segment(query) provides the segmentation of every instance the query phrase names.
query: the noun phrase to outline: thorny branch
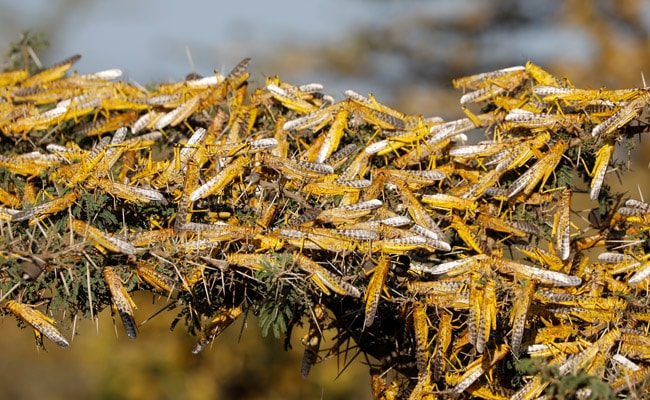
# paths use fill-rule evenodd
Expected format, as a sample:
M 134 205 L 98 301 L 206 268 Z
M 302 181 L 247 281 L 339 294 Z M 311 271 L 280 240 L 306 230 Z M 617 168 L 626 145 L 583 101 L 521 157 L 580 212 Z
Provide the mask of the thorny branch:
M 91 318 L 106 306 L 114 307 L 131 339 L 138 335 L 131 292 L 145 290 L 166 295 L 189 333 L 200 335 L 192 352 L 198 353 L 244 313 L 258 313 L 263 332 L 288 337 L 294 325 L 307 324 L 303 376 L 320 359 L 338 356 L 349 360 L 361 353 L 369 364 L 376 398 L 451 396 L 522 399 L 559 391 L 581 372 L 606 384 L 611 393 L 630 394 L 647 381 L 650 344 L 648 332 L 648 203 L 611 192 L 607 184 L 616 146 L 648 131 L 643 115 L 650 99 L 647 88 L 611 91 L 577 89 L 531 63 L 454 80 L 465 117 L 451 121 L 400 113 L 372 98 L 347 90 L 345 99 L 336 103 L 318 84 L 295 86 L 272 76 L 262 88 L 249 90 L 246 58 L 230 72 L 146 89 L 119 81 L 119 69 L 85 75 L 69 72 L 79 55 L 34 73 L 26 64 L 0 73 L 0 127 L 3 143 L 0 158 L 1 295 L 5 310 L 56 344 L 67 347 L 66 320 L 81 316 Z M 579 219 L 588 219 L 572 206 L 578 196 L 591 203 L 590 226 L 577 231 Z M 323 331 L 336 331 L 334 342 L 321 350 Z M 590 385 L 577 388 L 589 394 Z

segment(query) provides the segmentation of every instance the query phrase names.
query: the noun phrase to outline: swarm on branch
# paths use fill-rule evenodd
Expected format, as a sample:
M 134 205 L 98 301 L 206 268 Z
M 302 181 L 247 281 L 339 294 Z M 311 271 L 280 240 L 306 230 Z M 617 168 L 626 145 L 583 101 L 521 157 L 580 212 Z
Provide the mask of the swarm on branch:
M 0 73 L 0 129 L 3 133 L 0 161 L 1 291 L 5 309 L 58 345 L 68 346 L 68 320 L 77 316 L 92 318 L 106 306 L 114 307 L 130 338 L 137 337 L 137 317 L 130 292 L 147 290 L 168 297 L 190 333 L 200 336 L 192 352 L 200 352 L 243 313 L 258 314 L 263 333 L 289 337 L 292 327 L 307 323 L 303 376 L 318 360 L 352 351 L 362 353 L 370 365 L 375 396 L 385 398 L 447 395 L 526 398 L 565 389 L 583 375 L 606 383 L 609 391 L 627 394 L 647 378 L 649 350 L 647 288 L 650 267 L 646 258 L 649 204 L 608 192 L 607 179 L 616 145 L 648 130 L 642 116 L 650 98 L 646 88 L 617 91 L 576 89 L 532 64 L 456 79 L 466 117 L 452 121 L 404 114 L 351 90 L 337 103 L 317 84 L 295 86 L 273 77 L 261 88 L 249 90 L 246 58 L 229 73 L 158 86 L 148 91 L 120 81 L 118 69 L 83 75 L 69 72 L 78 55 L 39 72 L 17 69 Z M 580 214 L 572 203 L 587 192 L 594 208 L 588 216 Z M 513 369 L 518 360 L 543 360 L 548 369 Z M 320 349 L 325 330 L 335 330 L 335 341 Z M 581 217 L 592 224 L 579 233 L 574 226 Z M 587 391 L 593 386 L 578 384 L 575 389 Z

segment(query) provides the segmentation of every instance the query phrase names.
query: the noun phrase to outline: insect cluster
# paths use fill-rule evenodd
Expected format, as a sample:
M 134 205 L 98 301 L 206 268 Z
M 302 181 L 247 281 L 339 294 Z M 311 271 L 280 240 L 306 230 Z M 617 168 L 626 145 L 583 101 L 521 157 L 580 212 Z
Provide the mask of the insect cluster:
M 469 397 L 527 399 L 551 392 L 567 377 L 582 373 L 605 382 L 612 393 L 631 394 L 646 380 L 650 366 L 649 314 L 647 301 L 650 266 L 647 235 L 650 204 L 611 195 L 605 182 L 616 144 L 648 129 L 641 116 L 650 98 L 647 90 L 579 90 L 532 64 L 456 79 L 466 117 L 451 121 L 404 114 L 351 90 L 341 102 L 323 93 L 321 84 L 294 86 L 273 76 L 263 87 L 249 91 L 246 58 L 231 73 L 144 88 L 119 81 L 119 69 L 84 75 L 68 72 L 79 56 L 33 74 L 24 68 L 0 73 L 0 128 L 3 132 L 0 161 L 1 296 L 5 310 L 33 328 L 41 344 L 43 335 L 60 346 L 68 346 L 77 317 L 93 318 L 103 307 L 113 306 L 130 338 L 135 338 L 139 328 L 130 292 L 147 290 L 166 298 L 190 332 L 200 337 L 192 351 L 198 354 L 226 328 L 246 313 L 258 314 L 262 330 L 290 340 L 292 327 L 305 323 L 303 377 L 318 360 L 359 351 L 369 362 L 373 392 L 377 398 Z M 554 380 L 538 372 L 515 369 L 519 359 L 536 361 L 553 371 Z M 571 203 L 584 192 L 594 206 L 587 218 Z M 321 349 L 324 331 L 336 332 L 328 346 Z M 587 397 L 592 387 L 576 385 L 575 389 Z

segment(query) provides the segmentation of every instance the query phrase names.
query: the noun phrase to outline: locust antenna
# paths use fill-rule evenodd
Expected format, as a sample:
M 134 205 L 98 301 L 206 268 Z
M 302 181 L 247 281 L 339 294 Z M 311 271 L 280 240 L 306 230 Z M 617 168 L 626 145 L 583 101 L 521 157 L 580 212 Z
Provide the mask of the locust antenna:
M 644 74 L 645 73 L 641 72 L 641 75 L 643 87 L 644 89 L 647 88 L 646 82 L 645 79 Z
M 185 48 L 186 56 L 187 56 L 189 64 L 191 69 L 191 73 L 194 74 L 196 73 L 195 65 L 193 61 L 192 55 L 188 45 L 186 43 Z

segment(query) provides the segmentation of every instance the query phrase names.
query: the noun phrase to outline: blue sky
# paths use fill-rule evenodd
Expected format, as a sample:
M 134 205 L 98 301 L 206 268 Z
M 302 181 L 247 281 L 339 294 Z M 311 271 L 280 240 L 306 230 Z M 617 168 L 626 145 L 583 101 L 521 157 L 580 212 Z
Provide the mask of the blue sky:
M 278 62 L 278 53 L 286 54 L 288 49 L 313 49 L 325 45 L 335 48 L 342 47 L 360 27 L 391 26 L 397 41 L 409 44 L 428 56 L 420 68 L 425 71 L 453 67 L 449 60 L 461 60 L 471 65 L 465 72 L 483 72 L 487 68 L 501 68 L 524 63 L 528 59 L 542 66 L 557 63 L 591 68 L 598 50 L 590 34 L 569 18 L 563 21 L 562 2 L 522 2 L 517 10 L 524 17 L 542 16 L 536 22 L 513 29 L 506 24 L 482 29 L 487 33 L 475 39 L 444 30 L 456 19 L 470 15 L 480 27 L 482 17 L 492 11 L 493 2 L 480 2 L 469 0 L 321 0 L 231 1 L 227 2 L 188 0 L 184 1 L 128 0 L 101 1 L 65 0 L 0 0 L 0 53 L 5 53 L 9 42 L 17 40 L 22 31 L 45 32 L 51 44 L 49 51 L 40 54 L 46 66 L 76 53 L 84 56 L 74 68 L 83 74 L 110 68 L 121 68 L 125 79 L 144 84 L 158 82 L 182 80 L 191 70 L 203 76 L 212 74 L 215 69 L 225 74 L 244 57 L 252 57 L 251 70 L 253 85 L 263 83 L 265 76 L 278 74 L 285 81 L 297 84 L 316 82 L 324 84 L 326 93 L 340 99 L 345 89 L 353 89 L 361 93 L 373 93 L 386 102 L 400 93 L 412 89 L 401 87 L 408 65 L 399 53 L 377 53 L 371 60 L 372 68 L 351 76 L 342 76 L 319 64 L 315 55 L 298 51 L 290 62 Z M 410 111 L 429 114 L 427 106 L 419 107 L 421 100 L 415 99 Z M 431 92 L 436 82 L 418 82 L 420 90 Z M 650 1 L 643 14 L 645 24 L 650 25 Z M 427 23 L 410 30 L 419 17 L 426 17 Z M 475 52 L 464 59 L 463 48 L 469 48 Z M 450 90 L 450 81 L 446 79 L 440 88 Z M 187 49 L 191 54 L 194 68 L 188 59 Z M 636 78 L 642 71 L 633 70 Z M 456 77 L 450 69 L 449 79 Z M 572 76 L 580 84 L 580 76 Z
M 83 54 L 83 61 L 77 66 L 80 71 L 87 72 L 114 67 L 123 69 L 129 77 L 138 81 L 180 79 L 191 69 L 184 49 L 189 47 L 197 73 L 208 74 L 214 69 L 223 70 L 231 67 L 244 57 L 250 56 L 254 59 L 267 56 L 278 49 L 288 46 L 313 46 L 320 43 L 342 40 L 355 27 L 381 22 L 409 12 L 437 12 L 442 16 L 452 13 L 464 2 L 443 1 L 430 3 L 419 1 L 404 2 L 388 1 L 376 2 L 360 1 L 308 1 L 294 0 L 230 2 L 204 2 L 195 0 L 167 2 L 148 0 L 133 1 L 119 0 L 107 2 L 94 1 L 38 0 L 18 2 L 2 0 L 0 4 L 0 50 L 6 50 L 6 43 L 16 39 L 23 30 L 30 29 L 34 31 L 45 29 L 52 45 L 50 53 L 63 57 L 77 53 Z

